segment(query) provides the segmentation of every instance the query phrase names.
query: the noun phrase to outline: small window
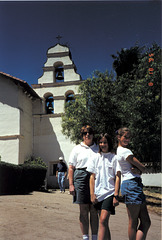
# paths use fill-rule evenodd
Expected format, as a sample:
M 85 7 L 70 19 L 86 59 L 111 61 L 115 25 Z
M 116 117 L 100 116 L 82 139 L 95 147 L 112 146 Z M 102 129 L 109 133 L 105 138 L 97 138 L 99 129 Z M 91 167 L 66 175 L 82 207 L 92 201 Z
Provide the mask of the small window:
M 55 163 L 50 163 L 50 175 L 52 176 L 56 176 L 57 165 L 56 161 Z
M 57 164 L 53 164 L 53 168 L 52 175 L 56 176 Z

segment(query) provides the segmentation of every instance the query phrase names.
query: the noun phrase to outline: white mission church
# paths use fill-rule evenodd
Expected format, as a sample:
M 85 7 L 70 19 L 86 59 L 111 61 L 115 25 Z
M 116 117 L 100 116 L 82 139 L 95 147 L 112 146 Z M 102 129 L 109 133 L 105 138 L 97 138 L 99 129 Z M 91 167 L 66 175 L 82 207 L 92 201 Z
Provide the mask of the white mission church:
M 80 75 L 76 73 L 76 68 L 71 58 L 71 54 L 68 47 L 57 43 L 55 46 L 48 49 L 47 54 L 47 60 L 43 68 L 43 75 L 38 80 L 38 84 L 33 84 L 31 88 L 28 83 L 19 79 L 2 72 L 0 72 L 0 151 L 1 161 L 16 164 L 22 164 L 25 160 L 31 156 L 40 157 L 44 160 L 48 167 L 47 176 L 47 182 L 49 187 L 57 188 L 57 183 L 55 175 L 56 167 L 59 157 L 63 156 L 67 164 L 71 150 L 74 146 L 74 144 L 62 134 L 61 121 L 62 120 L 61 115 L 64 111 L 65 102 L 71 100 L 78 92 L 78 86 L 82 81 Z

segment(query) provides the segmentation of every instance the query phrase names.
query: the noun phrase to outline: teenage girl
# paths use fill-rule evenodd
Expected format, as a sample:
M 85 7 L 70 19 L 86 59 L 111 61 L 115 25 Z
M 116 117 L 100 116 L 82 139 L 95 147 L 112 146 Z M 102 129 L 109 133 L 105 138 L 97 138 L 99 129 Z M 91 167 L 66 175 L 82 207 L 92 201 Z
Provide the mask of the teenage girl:
M 95 207 L 99 212 L 99 225 L 98 240 L 111 240 L 110 230 L 109 229 L 109 220 L 110 214 L 115 215 L 115 206 L 119 205 L 119 196 L 118 196 L 120 184 L 120 168 L 117 160 L 118 156 L 110 152 L 113 148 L 111 137 L 107 133 L 100 135 L 98 140 L 99 148 L 99 153 L 95 157 L 90 159 L 88 163 L 87 171 L 91 172 L 90 181 L 90 188 L 91 200 Z
M 128 232 L 129 240 L 145 240 L 149 228 L 151 224 L 150 217 L 149 217 L 147 209 L 145 200 L 145 196 L 143 192 L 143 185 L 141 180 L 141 176 L 138 174 L 136 174 L 131 171 L 132 167 L 136 167 L 137 168 L 142 172 L 146 171 L 144 165 L 137 160 L 134 156 L 132 152 L 127 147 L 130 141 L 131 134 L 129 129 L 124 127 L 125 128 L 120 128 L 117 132 L 117 140 L 118 142 L 117 155 L 121 157 L 119 161 L 119 163 L 121 167 L 121 171 L 123 179 L 121 186 L 121 193 L 124 197 L 128 215 L 129 221 Z
M 81 127 L 81 135 L 83 139 L 83 141 L 79 144 L 74 147 L 70 155 L 69 162 L 69 191 L 72 196 L 73 194 L 73 202 L 77 204 L 79 204 L 80 214 L 79 221 L 80 219 L 80 227 L 83 235 L 83 239 L 85 240 L 89 240 L 89 222 L 90 224 L 92 236 L 92 240 L 97 240 L 98 224 L 98 215 L 96 210 L 91 202 L 90 197 L 90 191 L 89 184 L 90 174 L 87 170 L 87 165 L 88 161 L 91 156 L 96 155 L 98 151 L 98 147 L 94 142 L 94 133 L 92 127 L 88 125 Z

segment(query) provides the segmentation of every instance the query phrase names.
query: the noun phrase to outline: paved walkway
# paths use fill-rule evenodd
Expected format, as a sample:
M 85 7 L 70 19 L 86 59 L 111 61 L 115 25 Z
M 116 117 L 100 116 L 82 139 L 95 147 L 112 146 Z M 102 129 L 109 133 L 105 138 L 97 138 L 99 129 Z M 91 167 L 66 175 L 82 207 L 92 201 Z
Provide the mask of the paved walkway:
M 0 196 L 0 240 L 53 240 L 81 240 L 81 233 L 78 220 L 79 212 L 78 205 L 72 203 L 72 196 L 66 191 L 63 195 L 59 191 L 55 191 L 50 193 L 34 192 L 29 195 L 18 195 Z M 116 215 L 110 217 L 110 225 L 112 240 L 128 240 L 127 234 L 127 230 L 128 220 L 125 206 L 122 202 L 116 209 Z M 152 224 L 147 237 L 147 240 L 161 240 L 161 218 L 158 214 L 150 213 Z

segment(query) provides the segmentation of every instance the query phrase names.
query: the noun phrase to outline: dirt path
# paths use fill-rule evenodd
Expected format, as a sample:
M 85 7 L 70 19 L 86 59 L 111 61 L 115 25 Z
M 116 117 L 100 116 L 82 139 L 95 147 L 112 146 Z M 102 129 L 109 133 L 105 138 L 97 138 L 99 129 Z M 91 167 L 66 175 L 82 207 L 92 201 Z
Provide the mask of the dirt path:
M 55 191 L 50 193 L 34 192 L 30 195 L 16 195 L 0 196 L 0 240 L 46 240 L 77 240 L 81 239 L 81 233 L 78 220 L 79 212 L 78 205 L 72 204 L 72 196 L 66 192 L 62 195 L 59 191 Z M 117 208 L 115 216 L 111 216 L 110 221 L 110 225 L 112 240 L 128 240 L 127 233 L 127 227 L 128 221 L 125 206 L 122 202 Z M 158 214 L 150 213 L 152 224 L 151 228 L 148 234 L 147 240 L 161 240 L 161 218 Z

